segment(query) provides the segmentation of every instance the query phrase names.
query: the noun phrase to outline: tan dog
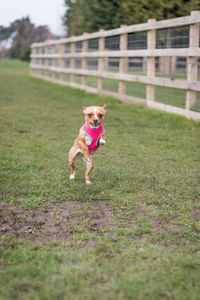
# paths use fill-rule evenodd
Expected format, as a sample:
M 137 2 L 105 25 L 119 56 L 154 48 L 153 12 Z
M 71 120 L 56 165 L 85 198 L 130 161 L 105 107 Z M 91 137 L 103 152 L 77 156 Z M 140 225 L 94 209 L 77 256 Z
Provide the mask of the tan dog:
M 94 164 L 94 152 L 98 149 L 99 145 L 105 145 L 106 141 L 105 131 L 102 123 L 103 123 L 104 116 L 106 112 L 105 107 L 106 109 L 106 103 L 102 106 L 92 106 L 83 108 L 83 112 L 85 115 L 85 124 L 80 128 L 78 137 L 75 139 L 73 147 L 69 150 L 69 162 L 71 169 L 70 179 L 75 179 L 75 166 L 74 164 L 77 159 L 83 159 L 86 163 L 86 168 L 85 179 L 87 184 L 91 184 L 89 175 L 93 168 Z

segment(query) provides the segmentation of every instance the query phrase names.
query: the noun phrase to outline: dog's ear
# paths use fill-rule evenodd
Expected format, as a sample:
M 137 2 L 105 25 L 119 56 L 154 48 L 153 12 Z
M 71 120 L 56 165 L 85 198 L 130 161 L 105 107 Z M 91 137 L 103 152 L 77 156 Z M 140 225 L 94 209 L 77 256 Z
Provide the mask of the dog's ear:
M 102 106 L 106 114 L 106 104 L 102 104 L 104 105 Z
M 83 106 L 83 112 L 85 115 L 87 107 L 85 106 Z

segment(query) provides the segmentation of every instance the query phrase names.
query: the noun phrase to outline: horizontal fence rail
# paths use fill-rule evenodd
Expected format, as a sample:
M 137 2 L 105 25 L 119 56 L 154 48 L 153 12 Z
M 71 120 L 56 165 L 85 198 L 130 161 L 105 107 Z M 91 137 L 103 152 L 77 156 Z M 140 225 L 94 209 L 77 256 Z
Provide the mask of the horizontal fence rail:
M 190 16 L 160 21 L 150 19 L 147 23 L 128 26 L 123 25 L 119 28 L 105 31 L 105 30 L 89 34 L 85 33 L 81 36 L 65 38 L 58 40 L 50 40 L 40 43 L 36 43 L 32 44 L 30 71 L 31 75 L 42 78 L 47 80 L 107 96 L 111 96 L 128 103 L 134 103 L 182 115 L 195 120 L 200 120 L 200 16 L 200 12 L 194 11 Z

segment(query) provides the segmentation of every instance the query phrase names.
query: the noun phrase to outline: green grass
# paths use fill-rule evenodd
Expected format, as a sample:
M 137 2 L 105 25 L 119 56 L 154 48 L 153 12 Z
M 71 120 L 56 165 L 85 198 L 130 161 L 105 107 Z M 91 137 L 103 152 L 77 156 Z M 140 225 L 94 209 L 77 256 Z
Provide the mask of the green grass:
M 182 108 L 186 109 L 186 90 L 182 89 L 172 88 L 157 86 L 155 88 L 155 100 L 158 102 Z
M 0 299 L 143 299 L 154 300 L 158 299 L 197 300 L 200 294 L 199 277 L 200 250 L 199 243 L 200 224 L 199 217 L 200 183 L 200 124 L 178 116 L 133 105 L 126 105 L 114 99 L 86 93 L 80 90 L 54 84 L 28 76 L 28 64 L 17 61 L 0 60 L 0 95 L 1 107 L 0 120 L 1 140 L 0 149 L 1 201 L 6 204 L 18 223 L 17 207 L 29 214 L 36 213 L 54 205 L 58 207 L 63 203 L 76 204 L 78 209 L 70 215 L 72 227 L 71 239 L 66 242 L 55 241 L 52 233 L 51 242 L 39 243 L 19 237 L 13 237 L 10 231 L 1 232 L 0 281 Z M 107 136 L 107 144 L 98 150 L 95 160 L 95 168 L 91 175 L 92 185 L 87 187 L 84 182 L 85 165 L 78 161 L 76 181 L 70 182 L 67 154 L 84 121 L 82 106 L 107 103 L 107 112 L 104 123 Z M 91 219 L 91 215 L 97 212 L 101 203 L 107 203 L 115 218 L 113 227 L 107 224 L 113 220 L 100 218 L 101 229 L 95 230 L 95 224 Z M 5 211 L 0 211 L 0 218 L 3 219 Z
M 142 99 L 146 99 L 146 84 L 133 82 L 127 82 L 126 85 L 126 94 L 132 96 L 137 97 Z
M 87 78 L 87 85 L 93 87 L 93 88 L 97 88 L 98 84 L 98 79 L 95 77 L 89 76 L 85 77 Z
M 82 78 L 82 76 L 80 75 L 75 75 L 75 82 L 79 84 L 81 84 Z

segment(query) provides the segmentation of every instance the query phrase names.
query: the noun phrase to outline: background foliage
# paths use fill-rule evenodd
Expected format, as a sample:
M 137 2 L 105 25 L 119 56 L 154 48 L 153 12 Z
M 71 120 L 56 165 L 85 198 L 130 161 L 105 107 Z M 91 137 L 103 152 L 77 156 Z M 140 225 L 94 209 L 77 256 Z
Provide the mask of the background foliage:
M 188 0 L 163 0 L 165 1 L 157 0 L 153 1 L 143 0 L 122 0 L 124 1 L 116 0 L 65 0 L 66 12 L 63 20 L 68 32 L 68 36 L 73 35 L 78 35 L 84 32 L 90 32 L 97 31 L 100 29 L 109 29 L 116 28 L 123 24 L 131 25 L 145 22 L 150 18 L 154 18 L 158 20 L 189 15 L 192 10 L 200 10 L 200 1 L 196 0 L 192 1 Z
M 31 22 L 29 17 L 28 17 L 16 20 L 9 25 L 8 27 L 0 26 L 0 41 L 11 39 L 12 40 L 10 49 L 9 50 L 7 54 L 9 57 L 14 58 L 19 58 L 23 60 L 29 60 L 30 52 L 30 45 L 34 42 L 38 42 L 46 40 L 48 36 L 49 32 L 49 30 L 47 26 L 36 26 Z

